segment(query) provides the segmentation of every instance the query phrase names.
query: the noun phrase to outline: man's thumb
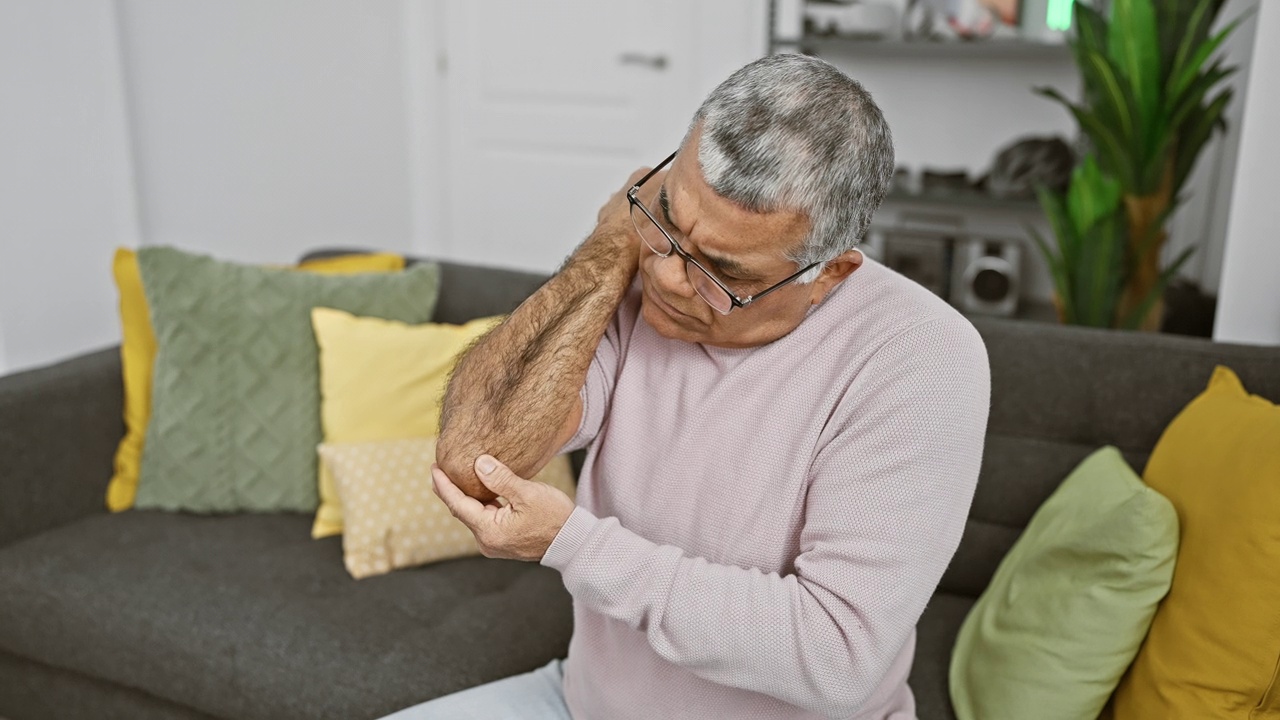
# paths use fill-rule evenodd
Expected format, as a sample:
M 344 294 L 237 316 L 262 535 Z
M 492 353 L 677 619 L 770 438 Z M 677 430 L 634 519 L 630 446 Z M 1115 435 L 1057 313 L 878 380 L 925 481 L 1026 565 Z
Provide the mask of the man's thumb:
M 474 466 L 477 476 L 484 485 L 498 495 L 510 498 L 520 480 L 509 468 L 492 456 L 485 454 L 477 458 Z

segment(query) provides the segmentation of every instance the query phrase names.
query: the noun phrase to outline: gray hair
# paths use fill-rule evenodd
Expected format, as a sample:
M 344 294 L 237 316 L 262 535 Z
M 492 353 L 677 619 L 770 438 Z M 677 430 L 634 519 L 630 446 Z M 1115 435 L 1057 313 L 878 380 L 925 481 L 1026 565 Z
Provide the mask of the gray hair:
M 711 92 L 693 118 L 686 140 L 701 125 L 698 158 L 705 181 L 717 194 L 754 212 L 795 211 L 808 215 L 812 229 L 800 247 L 787 251 L 787 258 L 802 266 L 826 262 L 855 247 L 864 238 L 872 217 L 885 197 L 894 173 L 894 152 L 891 132 L 879 108 L 864 87 L 825 61 L 802 55 L 782 54 L 764 57 L 741 68 Z M 821 272 L 822 264 L 798 280 L 811 283 Z

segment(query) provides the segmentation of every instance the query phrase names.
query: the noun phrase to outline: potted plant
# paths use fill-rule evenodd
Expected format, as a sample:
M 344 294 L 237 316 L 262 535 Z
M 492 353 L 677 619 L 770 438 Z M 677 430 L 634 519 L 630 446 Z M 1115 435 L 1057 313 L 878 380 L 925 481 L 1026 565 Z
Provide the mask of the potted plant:
M 1036 90 L 1062 103 L 1073 114 L 1092 152 L 1064 196 L 1041 190 L 1040 197 L 1057 240 L 1056 250 L 1037 235 L 1036 239 L 1054 272 L 1060 320 L 1113 327 L 1160 328 L 1164 287 L 1190 255 L 1190 248 L 1163 270 L 1160 266 L 1161 251 L 1167 238 L 1166 222 L 1181 200 L 1180 193 L 1201 151 L 1215 130 L 1226 127 L 1222 116 L 1233 94 L 1220 84 L 1236 70 L 1214 56 L 1241 19 L 1216 34 L 1209 34 L 1224 0 L 1113 0 L 1109 19 L 1093 8 L 1077 2 L 1074 12 L 1076 35 L 1070 44 L 1083 81 L 1082 100 L 1075 104 L 1050 87 Z M 1111 270 L 1113 218 L 1102 219 L 1114 190 L 1119 192 L 1114 212 L 1121 218 L 1123 239 L 1119 269 Z M 1120 289 L 1111 308 L 1103 306 L 1110 301 L 1112 272 L 1120 272 Z M 1079 216 L 1071 211 L 1073 191 L 1077 209 L 1082 201 L 1093 209 Z M 1103 249 L 1085 248 L 1098 243 Z

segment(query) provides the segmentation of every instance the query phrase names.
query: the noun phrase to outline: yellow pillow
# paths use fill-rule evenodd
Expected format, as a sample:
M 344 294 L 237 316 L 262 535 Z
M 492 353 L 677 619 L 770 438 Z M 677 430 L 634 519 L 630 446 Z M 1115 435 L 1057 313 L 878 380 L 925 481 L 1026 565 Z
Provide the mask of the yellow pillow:
M 135 251 L 127 248 L 118 248 L 113 259 L 113 272 L 119 296 L 122 331 L 121 355 L 123 372 L 125 434 L 118 447 L 114 463 L 114 473 L 107 490 L 107 506 L 113 513 L 129 509 L 134 503 L 146 430 L 151 414 L 152 369 L 156 353 L 156 342 L 145 297 Z M 310 261 L 301 264 L 298 269 L 329 274 L 347 274 L 398 271 L 404 268 L 404 257 L 387 253 L 374 253 L 363 255 L 349 255 Z
M 1143 647 L 1115 694 L 1115 720 L 1180 718 L 1250 720 L 1280 717 L 1280 615 L 1277 610 L 1280 599 L 1280 407 L 1261 397 L 1248 394 L 1238 377 L 1229 368 L 1218 366 L 1204 392 L 1189 403 L 1164 431 L 1143 474 L 1147 484 L 1172 502 L 1180 520 L 1181 536 L 1171 590 L 1158 608 Z
M 399 440 L 353 443 L 323 444 L 318 449 L 324 463 L 330 467 L 345 511 L 346 527 L 343 535 L 344 563 L 349 573 L 356 579 L 387 573 L 394 569 L 478 554 L 474 537 L 464 524 L 452 517 L 447 507 L 433 492 L 430 469 L 435 457 L 435 438 L 413 438 Z M 534 479 L 552 485 L 572 497 L 575 491 L 569 459 L 563 455 L 555 457 Z
M 445 385 L 458 355 L 501 321 L 501 317 L 482 318 L 460 326 L 430 323 L 415 325 L 376 318 L 363 318 L 335 309 L 315 308 L 311 314 L 319 349 L 322 429 L 325 444 L 438 436 L 440 407 Z M 321 462 L 319 476 L 320 503 L 311 535 L 318 539 L 343 532 L 343 508 L 327 467 Z

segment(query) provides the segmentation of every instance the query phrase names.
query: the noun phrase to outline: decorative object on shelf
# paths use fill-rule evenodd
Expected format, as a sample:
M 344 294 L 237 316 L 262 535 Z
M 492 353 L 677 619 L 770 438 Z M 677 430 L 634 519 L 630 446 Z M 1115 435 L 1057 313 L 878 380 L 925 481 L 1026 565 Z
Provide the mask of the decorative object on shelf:
M 1152 330 L 1160 328 L 1163 288 L 1194 248 L 1190 248 L 1162 270 L 1160 266 L 1161 251 L 1168 235 L 1164 225 L 1183 198 L 1179 194 L 1199 154 L 1215 130 L 1224 128 L 1223 114 L 1233 91 L 1219 85 L 1237 69 L 1214 56 L 1241 19 L 1214 35 L 1209 35 L 1223 0 L 1201 0 L 1193 4 L 1171 0 L 1114 0 L 1110 21 L 1096 10 L 1078 3 L 1075 7 L 1076 37 L 1070 44 L 1083 81 L 1083 102 L 1073 103 L 1051 87 L 1037 90 L 1067 107 L 1094 148 L 1097 169 L 1118 192 L 1125 242 L 1119 251 L 1120 297 L 1111 317 L 1094 316 L 1102 307 L 1091 308 L 1087 324 L 1130 327 Z M 1048 191 L 1040 196 L 1055 225 L 1060 250 L 1079 244 L 1101 247 L 1083 254 L 1095 258 L 1109 257 L 1111 238 L 1092 236 L 1088 227 L 1063 223 L 1074 187 L 1064 197 Z M 1072 267 L 1082 259 L 1068 255 L 1049 256 L 1050 262 L 1070 274 L 1095 275 L 1097 269 Z M 1110 197 L 1089 170 L 1092 189 L 1076 193 L 1076 199 Z M 1069 310 L 1074 301 L 1068 296 L 1059 305 Z M 1096 220 L 1103 216 L 1090 210 L 1084 214 Z
M 1070 26 L 1072 0 L 770 0 L 770 52 L 792 51 L 815 54 L 828 43 L 845 41 L 844 48 L 902 55 L 936 52 L 986 57 L 1031 56 L 1056 59 L 1065 55 L 1066 31 Z M 1104 0 L 1093 0 L 1096 6 Z
M 1060 193 L 1065 192 L 1075 161 L 1074 153 L 1066 142 L 1058 137 L 1029 137 L 1015 141 L 998 152 L 988 173 L 980 183 L 987 192 L 997 198 L 1034 198 L 1037 186 L 1044 186 Z
M 1034 195 L 1002 197 L 990 192 L 988 188 L 989 178 L 985 175 L 976 181 L 972 181 L 966 172 L 926 169 L 922 172 L 913 172 L 908 166 L 898 166 L 886 202 L 907 203 L 926 206 L 947 206 L 954 209 L 968 208 L 992 211 L 1040 215 L 1041 209 Z M 1068 165 L 1066 172 L 1071 172 Z
M 1021 5 L 1018 10 L 1019 16 L 1017 21 L 1021 35 L 1025 40 L 1059 44 L 1064 43 L 1072 24 L 1072 8 L 1075 0 L 1021 0 Z
M 883 245 L 883 264 L 920 284 L 944 299 L 950 298 L 953 246 L 956 239 L 964 234 L 965 221 L 963 216 L 930 212 L 904 212 L 898 215 L 896 226 L 877 227 L 878 237 Z
M 947 36 L 937 28 L 946 27 L 956 37 L 966 40 L 984 38 L 992 33 L 996 25 L 990 11 L 979 0 L 908 0 L 903 28 L 904 37 L 940 40 Z
M 856 2 L 827 0 L 808 2 L 805 7 L 805 30 L 816 35 L 838 35 L 847 37 L 869 39 L 882 39 L 893 35 L 899 25 L 899 13 L 896 4 L 882 0 L 867 0 Z
M 1013 316 L 1017 311 L 1021 280 L 1021 242 L 1017 240 L 976 237 L 961 237 L 956 239 L 953 248 L 953 273 L 951 281 L 949 301 L 963 312 L 1008 317 Z
M 928 168 L 924 168 L 921 173 L 920 184 L 920 192 L 930 194 L 964 193 L 972 190 L 972 183 L 966 171 L 960 170 L 940 170 Z
M 885 265 L 921 285 L 944 299 L 948 297 L 951 266 L 952 238 L 946 236 L 900 229 L 892 229 L 885 232 Z
M 901 165 L 896 167 L 891 186 L 891 192 L 906 194 L 917 194 L 921 191 L 918 185 L 918 176 L 907 166 Z

